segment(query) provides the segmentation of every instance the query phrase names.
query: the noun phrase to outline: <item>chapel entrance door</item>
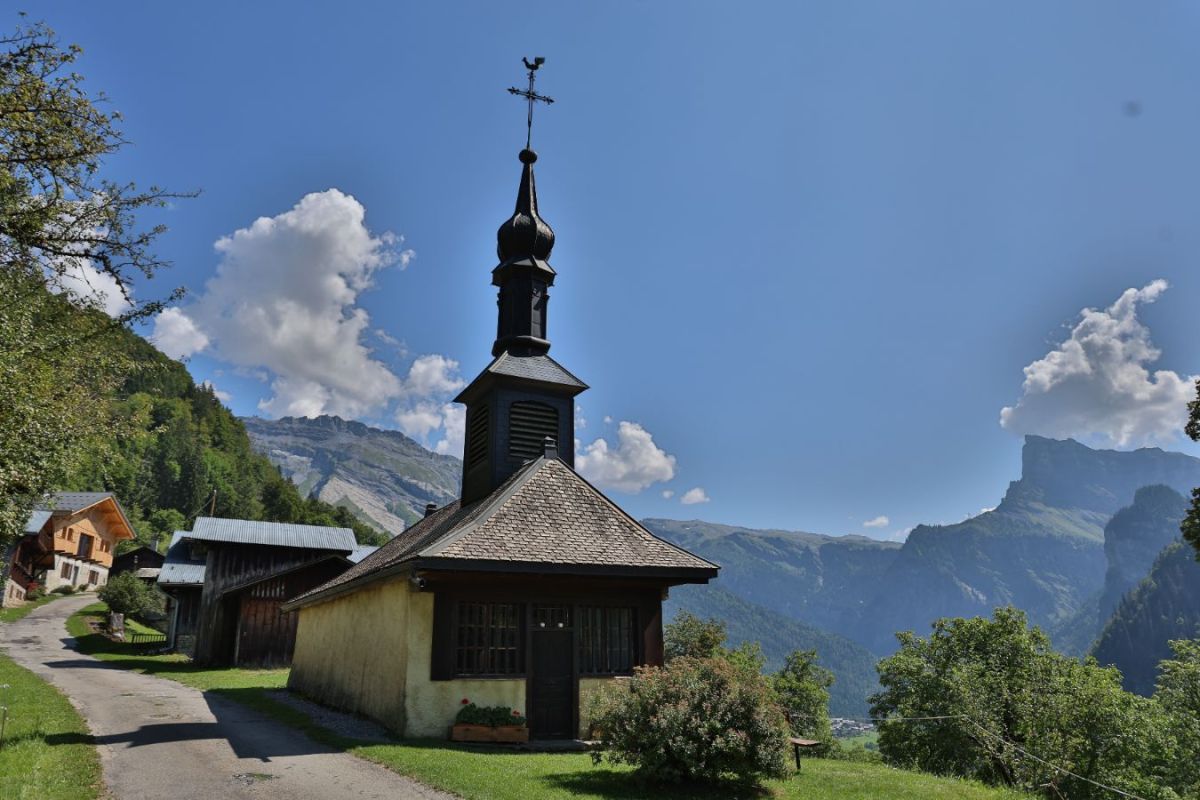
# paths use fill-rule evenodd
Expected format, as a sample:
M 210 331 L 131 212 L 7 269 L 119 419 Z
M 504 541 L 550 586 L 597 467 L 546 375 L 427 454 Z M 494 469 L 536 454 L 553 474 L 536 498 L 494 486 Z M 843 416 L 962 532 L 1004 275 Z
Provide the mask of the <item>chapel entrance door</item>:
M 574 636 L 571 624 L 569 606 L 535 606 L 532 636 L 532 667 L 529 690 L 530 733 L 533 739 L 553 739 L 574 738 L 577 733 L 573 730 L 575 689 L 574 668 Z

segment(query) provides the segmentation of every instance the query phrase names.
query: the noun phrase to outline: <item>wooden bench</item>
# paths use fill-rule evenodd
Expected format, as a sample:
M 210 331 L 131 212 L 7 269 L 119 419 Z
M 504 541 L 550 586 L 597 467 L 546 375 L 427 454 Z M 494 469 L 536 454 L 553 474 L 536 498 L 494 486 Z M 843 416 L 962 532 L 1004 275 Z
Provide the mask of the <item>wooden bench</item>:
M 819 741 L 796 737 L 789 737 L 789 743 L 793 746 L 796 768 L 799 772 L 801 768 L 801 759 L 800 754 L 802 748 L 809 751 L 813 751 L 821 748 L 823 743 Z

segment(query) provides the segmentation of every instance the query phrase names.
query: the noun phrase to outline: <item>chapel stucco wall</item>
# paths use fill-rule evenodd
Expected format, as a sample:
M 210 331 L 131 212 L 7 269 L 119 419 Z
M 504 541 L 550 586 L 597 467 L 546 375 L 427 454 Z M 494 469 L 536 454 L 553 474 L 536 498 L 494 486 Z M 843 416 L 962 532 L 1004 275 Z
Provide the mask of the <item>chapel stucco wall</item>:
M 407 580 L 394 580 L 300 610 L 293 663 L 288 687 L 324 704 L 368 716 L 400 734 L 405 734 L 405 691 L 408 654 L 411 591 Z
M 525 714 L 526 679 L 477 679 L 431 680 L 434 594 L 425 592 L 411 594 L 408 636 L 408 686 L 406 708 L 407 725 L 403 735 L 415 738 L 446 738 L 464 698 L 482 706 L 506 706 Z

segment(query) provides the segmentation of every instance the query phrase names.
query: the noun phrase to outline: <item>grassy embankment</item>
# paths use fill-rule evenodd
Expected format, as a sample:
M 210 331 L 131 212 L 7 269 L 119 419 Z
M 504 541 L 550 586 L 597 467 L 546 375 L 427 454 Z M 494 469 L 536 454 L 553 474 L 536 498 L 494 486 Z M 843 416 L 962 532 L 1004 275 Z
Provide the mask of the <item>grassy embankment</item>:
M 92 800 L 99 796 L 101 771 L 98 757 L 94 746 L 79 741 L 80 735 L 88 735 L 86 723 L 65 697 L 52 686 L 0 653 L 0 706 L 8 706 L 8 717 L 0 753 L 0 798 L 7 800 Z M 35 608 L 59 597 L 52 596 L 17 608 L 0 610 L 0 624 L 12 622 L 25 616 Z
M 48 594 L 39 599 L 27 602 L 20 606 L 5 608 L 0 609 L 0 623 L 14 622 L 23 618 L 37 608 L 62 597 L 62 595 L 54 594 Z
M 723 787 L 707 791 L 688 786 L 676 790 L 640 785 L 628 767 L 608 765 L 595 766 L 587 753 L 529 753 L 494 748 L 459 746 L 442 741 L 407 741 L 390 744 L 373 744 L 338 736 L 314 724 L 306 714 L 273 700 L 268 692 L 286 685 L 287 670 L 206 669 L 195 667 L 178 655 L 150 655 L 142 648 L 113 642 L 89 631 L 88 616 L 100 620 L 103 606 L 95 604 L 70 618 L 67 629 L 78 639 L 80 651 L 126 667 L 219 694 L 256 709 L 308 734 L 314 740 L 333 746 L 469 800 L 612 800 L 708 798 L 777 798 L 784 800 L 875 800 L 885 797 L 894 800 L 1027 800 L 1027 796 L 960 781 L 894 769 L 881 765 L 808 758 L 801 772 L 786 780 L 768 782 L 764 788 Z

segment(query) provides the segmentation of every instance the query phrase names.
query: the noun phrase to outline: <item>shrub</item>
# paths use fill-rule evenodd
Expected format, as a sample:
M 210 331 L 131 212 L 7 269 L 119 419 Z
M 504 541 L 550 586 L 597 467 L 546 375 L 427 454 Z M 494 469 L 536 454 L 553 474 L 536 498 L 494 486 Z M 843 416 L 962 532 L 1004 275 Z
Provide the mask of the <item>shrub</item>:
M 66 595 L 70 595 L 75 593 L 75 588 L 70 585 L 63 585 L 55 588 L 52 592 L 53 594 Z
M 34 586 L 26 591 L 25 599 L 28 601 L 32 601 L 40 599 L 46 596 L 45 590 L 40 586 Z
M 113 578 L 99 590 L 98 596 L 108 607 L 111 612 L 132 616 L 155 608 L 158 602 L 153 589 L 130 573 L 123 573 Z
M 506 706 L 478 706 L 464 698 L 463 703 L 455 718 L 455 723 L 480 725 L 494 727 L 511 725 L 522 726 L 526 725 L 526 719 L 519 711 L 511 709 Z
M 723 658 L 695 658 L 683 656 L 675 658 L 668 666 L 639 668 L 632 679 L 613 681 L 596 692 L 589 703 L 590 719 L 611 762 L 633 764 L 643 776 L 653 780 L 676 782 L 737 780 L 748 782 L 767 777 L 779 777 L 787 774 L 786 722 L 765 677 Z M 599 762 L 601 754 L 592 755 Z

